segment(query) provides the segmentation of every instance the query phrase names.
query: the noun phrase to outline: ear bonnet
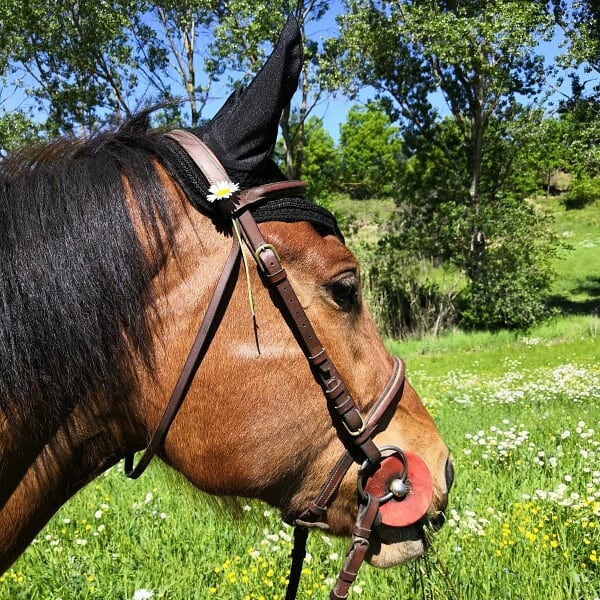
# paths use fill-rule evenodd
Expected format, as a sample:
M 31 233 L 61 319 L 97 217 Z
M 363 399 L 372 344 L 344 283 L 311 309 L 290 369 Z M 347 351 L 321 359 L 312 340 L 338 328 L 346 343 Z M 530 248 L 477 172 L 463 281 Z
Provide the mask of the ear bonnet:
M 241 190 L 286 179 L 271 157 L 277 138 L 280 117 L 283 109 L 290 101 L 297 87 L 302 65 L 302 40 L 297 22 L 292 16 L 287 22 L 272 53 L 262 68 L 247 87 L 240 87 L 234 91 L 208 125 L 191 131 L 210 147 L 227 171 L 232 181 L 239 184 Z M 217 226 L 225 226 L 213 206 L 206 200 L 208 185 L 204 177 L 187 155 L 176 143 L 164 138 L 161 142 L 161 160 L 174 178 L 180 185 L 195 208 L 211 217 Z M 256 222 L 275 221 L 295 222 L 308 221 L 320 229 L 342 238 L 334 216 L 328 211 L 300 197 L 274 199 L 252 209 Z

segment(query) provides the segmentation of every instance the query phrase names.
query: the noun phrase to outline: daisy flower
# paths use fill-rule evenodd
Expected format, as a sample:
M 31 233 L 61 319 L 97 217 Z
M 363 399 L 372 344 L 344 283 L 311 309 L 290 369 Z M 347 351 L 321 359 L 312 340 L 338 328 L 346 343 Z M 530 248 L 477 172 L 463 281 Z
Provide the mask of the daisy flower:
M 209 191 L 210 192 L 207 196 L 207 200 L 211 202 L 228 198 L 234 193 L 239 190 L 239 184 L 228 181 L 218 181 L 210 186 Z

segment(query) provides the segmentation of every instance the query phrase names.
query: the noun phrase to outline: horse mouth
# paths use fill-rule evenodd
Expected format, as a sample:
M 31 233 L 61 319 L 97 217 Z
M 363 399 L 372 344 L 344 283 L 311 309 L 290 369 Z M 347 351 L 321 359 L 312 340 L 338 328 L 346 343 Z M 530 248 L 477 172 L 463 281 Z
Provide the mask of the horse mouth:
M 371 565 L 378 568 L 387 568 L 400 565 L 422 556 L 426 551 L 429 545 L 429 538 L 442 527 L 445 520 L 444 514 L 441 512 L 431 517 L 407 527 L 395 528 L 382 525 L 375 528 L 371 536 L 369 550 L 366 557 L 367 562 Z
M 387 568 L 403 564 L 423 555 L 427 547 L 425 532 L 422 524 L 419 523 L 399 529 L 381 525 L 374 530 L 371 536 L 369 549 L 365 560 L 371 565 L 378 568 Z

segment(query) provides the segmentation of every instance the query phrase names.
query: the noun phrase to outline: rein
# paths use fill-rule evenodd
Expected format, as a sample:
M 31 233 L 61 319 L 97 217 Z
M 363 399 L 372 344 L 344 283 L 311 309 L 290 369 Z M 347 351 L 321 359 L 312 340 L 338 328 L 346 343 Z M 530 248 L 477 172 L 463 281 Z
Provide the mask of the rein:
M 414 513 L 405 518 L 399 517 L 395 505 L 409 497 L 413 473 L 409 472 L 409 462 L 421 475 L 428 470 L 417 456 L 392 446 L 378 448 L 371 437 L 377 432 L 382 419 L 400 399 L 404 381 L 404 363 L 393 356 L 393 374 L 367 417 L 363 416 L 326 351 L 320 342 L 288 279 L 275 248 L 266 242 L 249 209 L 267 199 L 303 194 L 306 184 L 299 181 L 282 181 L 247 189 L 225 200 L 219 200 L 216 206 L 224 217 L 236 223 L 244 243 L 255 258 L 263 284 L 267 287 L 306 357 L 315 378 L 322 388 L 338 435 L 346 448 L 316 497 L 302 514 L 286 519 L 295 526 L 294 546 L 286 600 L 292 600 L 296 597 L 305 551 L 308 527 L 327 528 L 327 509 L 335 497 L 348 470 L 356 461 L 360 466 L 357 485 L 359 508 L 347 556 L 330 596 L 331 600 L 345 600 L 369 548 L 369 540 L 373 528 L 381 523 L 392 526 L 404 526 L 418 521 L 426 512 L 431 498 L 422 500 L 424 508 L 415 519 Z M 161 446 L 217 330 L 226 309 L 237 279 L 242 251 L 239 241 L 234 234 L 232 247 L 221 273 L 197 335 L 159 424 L 138 463 L 134 466 L 133 453 L 125 458 L 125 474 L 131 478 L 138 478 Z M 178 129 L 165 135 L 186 150 L 210 184 L 229 180 L 229 176 L 211 150 L 193 134 Z

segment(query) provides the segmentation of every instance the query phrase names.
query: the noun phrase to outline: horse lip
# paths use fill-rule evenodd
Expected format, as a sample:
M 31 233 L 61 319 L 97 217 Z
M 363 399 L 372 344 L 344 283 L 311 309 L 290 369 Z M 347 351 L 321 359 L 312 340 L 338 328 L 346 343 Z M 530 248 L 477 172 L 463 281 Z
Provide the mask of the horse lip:
M 377 526 L 374 530 L 374 532 L 379 541 L 384 544 L 393 544 L 406 541 L 418 541 L 416 540 L 426 541 L 426 538 L 423 526 L 423 522 L 420 521 L 409 526 L 400 528 L 389 527 L 384 525 Z
M 407 527 L 397 528 L 382 526 L 376 527 L 372 533 L 368 550 L 365 558 L 368 563 L 377 568 L 389 568 L 405 563 L 421 556 L 426 552 L 428 546 L 425 533 L 421 523 L 417 523 Z
M 430 536 L 427 535 L 427 530 L 434 534 L 438 532 L 446 522 L 446 517 L 444 511 L 439 511 L 425 516 L 423 519 L 409 526 L 400 528 L 389 527 L 384 525 L 379 524 L 374 527 L 372 541 L 372 545 L 375 549 L 379 544 L 391 545 L 406 542 L 422 542 L 424 553 L 430 545 Z

